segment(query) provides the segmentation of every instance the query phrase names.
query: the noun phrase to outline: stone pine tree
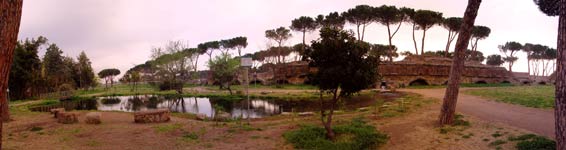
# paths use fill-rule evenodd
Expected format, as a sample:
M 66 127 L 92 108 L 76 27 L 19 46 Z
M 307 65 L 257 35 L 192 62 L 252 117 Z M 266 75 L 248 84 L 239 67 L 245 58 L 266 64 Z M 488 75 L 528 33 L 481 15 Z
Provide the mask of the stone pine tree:
M 17 43 L 17 38 L 19 31 L 22 10 L 23 0 L 1 0 L 0 3 L 0 68 L 0 109 L 2 109 L 0 117 L 2 121 L 0 121 L 0 149 L 2 149 L 2 122 L 9 120 L 7 97 L 6 92 L 8 85 L 9 74 L 13 59 L 13 54 L 15 47 Z
M 326 130 L 326 134 L 329 139 L 334 140 L 335 136 L 332 126 L 333 115 L 339 101 L 344 97 L 349 96 L 366 88 L 371 84 L 376 82 L 377 76 L 377 58 L 369 56 L 368 58 L 369 44 L 355 39 L 349 32 L 333 28 L 322 28 L 320 34 L 320 41 L 316 41 L 312 43 L 312 49 L 307 55 L 311 59 L 309 66 L 318 68 L 318 71 L 312 77 L 313 83 L 320 89 L 321 115 L 321 119 Z M 322 97 L 323 93 L 331 94 L 331 101 L 325 101 Z
M 453 41 L 456 37 L 457 35 L 463 20 L 459 17 L 452 17 L 444 19 L 444 20 L 442 24 L 443 27 L 449 31 L 448 34 L 448 38 L 446 47 L 445 52 L 445 57 L 448 57 L 449 55 L 449 50 Z
M 112 87 L 114 81 L 114 77 L 120 74 L 120 70 L 112 68 L 111 69 L 107 69 L 101 70 L 98 74 L 99 77 L 105 80 L 105 87 L 108 88 L 108 84 L 110 81 L 110 87 Z
M 389 48 L 389 52 L 394 51 L 395 47 L 392 43 L 393 38 L 399 30 L 405 18 L 405 15 L 398 9 L 394 6 L 390 6 L 384 5 L 383 6 L 377 7 L 374 10 L 374 19 L 378 22 L 387 27 L 388 34 Z M 398 24 L 392 33 L 390 25 Z M 389 60 L 392 61 L 392 59 Z
M 504 59 L 504 61 L 508 63 L 509 71 L 510 72 L 512 72 L 512 68 L 514 64 L 514 62 L 518 60 L 518 58 L 514 55 L 523 48 L 522 44 L 521 44 L 517 42 L 508 42 L 503 45 L 500 45 L 499 47 L 500 51 L 506 55 L 506 56 Z
M 405 18 L 405 22 L 412 24 L 412 37 L 415 51 L 415 55 L 419 55 L 418 49 L 416 41 L 415 32 L 417 29 L 417 24 L 415 20 L 415 15 L 416 13 L 414 9 L 405 7 L 403 7 L 399 10 L 404 14 Z
M 423 32 L 421 44 L 421 55 L 424 54 L 424 48 L 426 36 L 426 31 L 427 31 L 435 25 L 440 24 L 441 24 L 443 20 L 442 13 L 428 10 L 420 10 L 416 11 L 414 16 L 413 18 L 414 22 L 418 25 L 418 29 L 423 30 Z
M 325 16 L 323 15 L 319 15 L 315 18 L 316 24 L 317 22 L 317 27 L 321 28 L 326 27 L 339 29 L 343 29 L 344 26 L 346 21 L 344 20 L 346 19 L 337 12 L 332 12 Z
M 342 14 L 343 17 L 350 23 L 356 26 L 356 28 L 358 40 L 362 41 L 364 40 L 365 30 L 367 26 L 373 22 L 374 22 L 374 8 L 368 5 L 359 5 L 354 8 L 352 8 L 343 13 Z M 360 30 L 361 27 L 361 32 Z
M 470 41 L 472 54 L 473 59 L 476 59 L 477 55 L 477 49 L 478 41 L 486 38 L 490 35 L 491 31 L 492 30 L 488 27 L 484 26 L 475 26 L 472 31 L 472 37 Z
M 241 35 L 240 37 L 236 37 L 232 39 L 233 44 L 234 42 L 234 47 L 236 48 L 238 52 L 238 56 L 242 56 L 241 53 L 242 49 L 244 49 L 248 46 L 247 37 L 243 37 Z
M 462 73 L 464 69 L 465 55 L 472 32 L 477 14 L 482 0 L 469 0 L 463 19 L 463 23 L 459 31 L 459 34 L 455 49 L 454 55 L 448 82 L 447 87 L 443 101 L 439 118 L 439 125 L 447 125 L 452 124 L 454 120 L 457 101 L 458 93 L 459 95 L 460 80 Z
M 306 46 L 306 42 L 305 37 L 306 33 L 309 32 L 316 30 L 317 26 L 318 26 L 316 22 L 313 18 L 306 16 L 300 16 L 302 17 L 292 20 L 292 25 L 290 26 L 291 30 L 295 31 L 300 32 L 303 34 L 302 39 L 302 43 L 305 47 Z
M 556 149 L 561 150 L 566 149 L 566 72 L 565 68 L 566 62 L 566 0 L 533 0 L 539 7 L 541 11 L 549 16 L 559 16 L 558 34 L 557 43 L 557 62 L 555 94 L 555 129 Z

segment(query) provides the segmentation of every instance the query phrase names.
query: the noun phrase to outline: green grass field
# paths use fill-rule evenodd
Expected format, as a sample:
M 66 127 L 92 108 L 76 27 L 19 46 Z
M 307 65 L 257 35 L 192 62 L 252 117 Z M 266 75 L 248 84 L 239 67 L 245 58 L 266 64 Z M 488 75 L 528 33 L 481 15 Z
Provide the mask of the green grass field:
M 514 86 L 512 87 L 501 87 L 485 89 L 478 89 L 468 90 L 464 92 L 467 94 L 478 96 L 485 98 L 494 100 L 500 102 L 520 105 L 529 107 L 540 108 L 554 108 L 554 86 Z

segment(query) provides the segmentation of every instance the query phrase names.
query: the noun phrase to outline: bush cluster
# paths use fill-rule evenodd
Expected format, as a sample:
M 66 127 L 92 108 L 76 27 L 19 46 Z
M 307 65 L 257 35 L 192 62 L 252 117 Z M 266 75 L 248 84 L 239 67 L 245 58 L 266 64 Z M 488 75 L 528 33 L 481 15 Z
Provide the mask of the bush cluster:
M 287 142 L 292 143 L 296 149 L 319 149 L 330 150 L 334 149 L 345 150 L 350 150 L 373 149 L 385 143 L 388 139 L 387 135 L 379 132 L 372 126 L 366 124 L 362 119 L 354 119 L 351 123 L 343 125 L 337 125 L 332 128 L 336 134 L 336 141 L 331 141 L 326 138 L 326 132 L 324 128 L 310 125 L 303 125 L 300 129 L 288 132 L 283 135 Z

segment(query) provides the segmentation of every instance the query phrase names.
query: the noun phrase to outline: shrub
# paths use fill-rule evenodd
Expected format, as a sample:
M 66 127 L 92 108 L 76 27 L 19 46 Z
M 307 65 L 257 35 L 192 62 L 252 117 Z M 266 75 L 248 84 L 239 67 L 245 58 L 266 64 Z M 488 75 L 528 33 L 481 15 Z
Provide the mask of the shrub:
M 530 140 L 524 140 L 518 143 L 517 142 L 516 148 L 519 150 L 552 150 L 556 149 L 556 145 L 555 141 L 551 140 L 548 139 L 543 137 L 537 136 L 538 137 L 534 137 Z
M 497 146 L 507 143 L 506 141 L 502 140 L 497 140 L 495 141 L 494 141 L 490 143 L 489 142 L 489 146 Z
M 173 90 L 182 89 L 183 85 L 183 83 L 179 81 L 164 81 L 160 83 L 159 84 L 159 89 L 160 91 Z
M 283 135 L 287 142 L 291 143 L 298 149 L 322 149 L 326 150 L 333 149 L 348 150 L 369 149 L 377 147 L 383 144 L 387 141 L 388 137 L 387 135 L 379 132 L 372 126 L 367 124 L 360 119 L 354 119 L 350 124 L 340 125 L 336 125 L 333 129 L 336 134 L 336 140 L 334 143 L 326 138 L 326 131 L 324 128 L 310 125 L 306 125 L 297 130 L 288 132 Z
M 101 101 L 102 104 L 117 104 L 121 102 L 122 101 L 118 98 L 103 98 Z

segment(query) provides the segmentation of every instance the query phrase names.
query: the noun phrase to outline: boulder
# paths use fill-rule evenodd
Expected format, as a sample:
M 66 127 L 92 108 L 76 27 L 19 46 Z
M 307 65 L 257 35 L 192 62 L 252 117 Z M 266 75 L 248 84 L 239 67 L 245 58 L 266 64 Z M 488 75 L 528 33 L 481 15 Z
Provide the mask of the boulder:
M 85 123 L 86 122 L 88 124 L 100 124 L 101 122 L 101 113 L 99 112 L 90 112 L 85 115 L 86 117 Z
M 156 110 L 151 110 L 135 112 L 134 115 L 134 122 L 137 123 L 155 123 L 166 122 L 170 121 L 170 111 L 166 109 L 158 109 Z
M 208 120 L 209 120 L 209 119 L 206 114 L 198 113 L 200 114 L 196 114 L 196 119 L 199 120 L 203 121 Z
M 78 118 L 79 114 L 75 112 L 59 112 L 57 117 L 58 123 L 69 124 L 78 123 Z
M 51 109 L 50 111 L 52 115 L 53 113 L 54 117 L 54 118 L 58 118 L 58 114 L 62 112 L 65 112 L 65 109 L 63 108 L 54 108 L 56 109 Z
M 215 114 L 214 119 L 217 121 L 227 121 L 231 119 L 231 115 L 229 113 L 225 112 L 220 112 L 217 114 Z

